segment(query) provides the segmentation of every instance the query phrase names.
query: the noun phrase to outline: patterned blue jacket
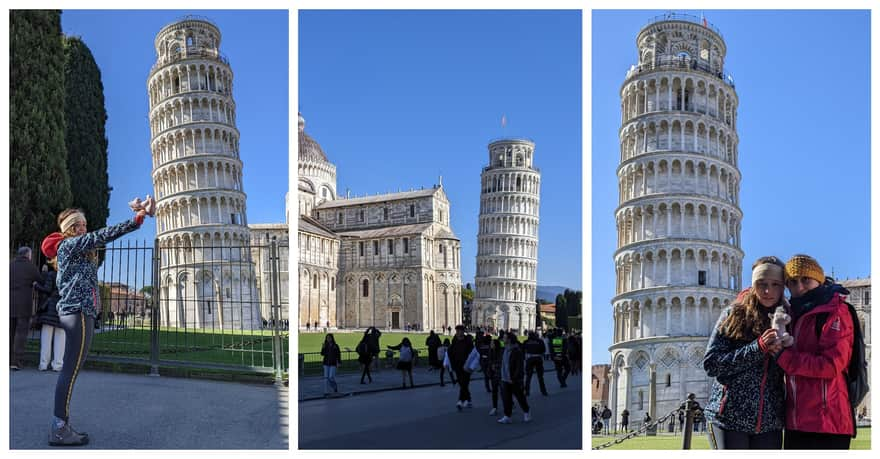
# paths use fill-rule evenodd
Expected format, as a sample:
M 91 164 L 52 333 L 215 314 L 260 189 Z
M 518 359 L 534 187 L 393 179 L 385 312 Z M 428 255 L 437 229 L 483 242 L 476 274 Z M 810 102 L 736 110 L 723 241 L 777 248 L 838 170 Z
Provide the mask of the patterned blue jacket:
M 730 313 L 732 307 L 727 307 L 720 316 L 712 332 L 703 362 L 703 367 L 709 376 L 715 378 L 707 406 L 704 411 L 707 419 L 723 429 L 754 434 L 782 430 L 785 425 L 785 406 L 783 372 L 774 359 L 760 351 L 757 339 L 749 342 L 729 339 L 719 333 L 719 327 Z
M 96 319 L 99 300 L 98 281 L 97 274 L 98 266 L 88 258 L 88 253 L 96 248 L 116 239 L 139 228 L 138 223 L 133 219 L 116 225 L 110 226 L 79 236 L 66 238 L 58 245 L 57 262 L 58 267 L 57 282 L 60 298 L 56 305 L 59 315 L 70 315 L 82 312 Z

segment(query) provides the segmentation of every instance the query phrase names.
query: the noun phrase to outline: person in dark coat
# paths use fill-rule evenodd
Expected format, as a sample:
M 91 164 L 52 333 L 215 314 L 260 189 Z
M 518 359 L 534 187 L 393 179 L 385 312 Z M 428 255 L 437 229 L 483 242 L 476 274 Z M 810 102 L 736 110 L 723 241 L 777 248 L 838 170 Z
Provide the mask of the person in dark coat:
M 364 380 L 366 376 L 369 380 L 369 383 L 372 383 L 372 379 L 370 367 L 372 362 L 372 354 L 369 347 L 367 336 L 363 336 L 356 348 L 356 352 L 358 355 L 358 360 L 362 367 L 362 372 L 360 384 L 366 384 Z
M 624 409 L 621 414 L 621 426 L 624 433 L 628 432 L 628 428 L 630 413 L 628 409 Z
M 525 390 L 525 395 L 529 397 L 532 375 L 537 372 L 537 377 L 541 394 L 547 396 L 548 394 L 543 376 L 544 372 L 543 363 L 543 356 L 546 350 L 544 341 L 534 332 L 529 332 L 528 338 L 523 345 L 525 353 L 526 363 Z
M 440 339 L 438 335 L 431 330 L 427 338 L 425 343 L 428 349 L 429 371 L 437 370 L 441 367 L 442 363 L 438 358 L 438 353 L 437 351 L 442 344 Z
M 712 331 L 702 365 L 708 376 L 714 379 L 705 413 L 710 443 L 712 449 L 781 449 L 785 422 L 785 400 L 783 371 L 774 356 L 783 347 L 770 320 L 770 315 L 779 306 L 784 306 L 784 265 L 777 257 L 760 257 L 752 266 L 752 286 L 740 293 L 732 305 L 722 311 Z M 682 424 L 685 416 L 679 415 Z
M 365 332 L 365 336 L 369 339 L 367 340 L 372 357 L 373 361 L 378 365 L 379 360 L 380 344 L 380 337 L 382 333 L 377 328 L 370 326 Z
M 448 351 L 447 351 L 451 366 L 456 375 L 459 386 L 459 393 L 457 407 L 459 411 L 466 407 L 472 407 L 471 397 L 469 386 L 471 374 L 463 368 L 467 359 L 474 347 L 472 336 L 465 333 L 465 327 L 462 325 L 456 325 L 456 333 L 453 337 Z
M 489 360 L 489 350 L 492 339 L 491 335 L 484 335 L 480 329 L 476 334 L 475 339 L 475 345 L 480 357 L 480 370 L 484 375 L 483 382 L 484 380 L 484 387 L 489 394 L 492 390 L 490 383 L 489 378 L 485 376 Z
M 55 263 L 51 262 L 53 269 L 49 270 L 44 264 L 43 281 L 34 286 L 39 291 L 38 308 L 38 321 L 41 325 L 40 358 L 38 369 L 43 372 L 49 369 L 51 360 L 51 370 L 56 371 L 61 371 L 63 364 L 63 356 L 65 348 L 65 332 L 61 327 L 56 307 L 60 297 L 56 284 L 56 278 Z
M 530 408 L 523 391 L 524 371 L 524 357 L 519 345 L 518 340 L 515 333 L 508 333 L 506 336 L 506 343 L 502 357 L 501 379 L 503 388 L 502 395 L 504 410 L 504 416 L 496 421 L 502 424 L 509 424 L 513 422 L 510 418 L 512 412 L 514 397 L 524 412 L 524 422 L 530 422 L 532 418 L 530 412 Z
M 484 377 L 490 381 L 491 387 L 492 408 L 489 413 L 490 416 L 497 415 L 498 397 L 501 386 L 501 376 L 503 349 L 501 341 L 497 339 L 491 340 L 491 335 L 484 335 L 490 337 L 490 348 L 488 354 L 488 359 L 486 367 L 486 372 Z
M 16 371 L 21 368 L 33 307 L 33 291 L 35 283 L 39 283 L 41 279 L 40 270 L 32 263 L 32 250 L 28 247 L 21 247 L 17 250 L 15 259 L 10 264 L 10 348 L 12 352 L 10 356 L 10 369 Z
M 341 361 L 341 351 L 332 334 L 328 333 L 326 336 L 320 353 L 323 357 L 322 363 L 324 371 L 325 386 L 324 391 L 325 396 L 329 395 L 329 389 L 333 388 L 333 392 L 338 392 L 338 386 L 335 379 L 337 367 Z

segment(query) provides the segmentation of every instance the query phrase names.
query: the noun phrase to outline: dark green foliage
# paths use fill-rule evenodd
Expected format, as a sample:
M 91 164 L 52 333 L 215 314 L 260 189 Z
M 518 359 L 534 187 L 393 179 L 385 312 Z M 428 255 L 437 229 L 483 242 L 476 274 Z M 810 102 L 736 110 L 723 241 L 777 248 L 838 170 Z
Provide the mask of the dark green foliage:
M 567 329 L 568 325 L 568 314 L 566 304 L 566 297 L 562 294 L 557 294 L 555 301 L 555 318 L 557 327 Z
M 67 157 L 64 138 L 65 127 L 64 112 L 64 56 L 59 10 L 11 10 L 10 15 L 10 202 L 10 241 L 36 241 L 57 228 L 56 215 L 72 203 L 67 166 Z
M 79 37 L 66 37 L 64 41 L 65 110 L 66 130 L 67 167 L 70 178 L 70 186 L 74 205 L 84 210 L 91 228 L 105 227 L 109 212 L 110 191 L 107 169 L 108 141 L 105 134 L 105 125 L 107 117 L 100 71 L 89 49 Z
M 582 307 L 582 292 L 566 289 L 563 294 L 566 300 L 567 315 L 570 317 L 580 316 Z

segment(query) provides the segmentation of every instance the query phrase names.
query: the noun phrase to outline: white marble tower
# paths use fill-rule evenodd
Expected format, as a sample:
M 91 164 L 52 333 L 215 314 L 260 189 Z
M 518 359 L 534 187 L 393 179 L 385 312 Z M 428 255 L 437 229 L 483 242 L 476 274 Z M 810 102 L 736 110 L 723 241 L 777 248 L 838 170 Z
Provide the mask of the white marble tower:
M 628 72 L 620 90 L 622 118 L 620 131 L 619 206 L 615 214 L 619 246 L 614 256 L 616 271 L 616 296 L 611 300 L 614 316 L 609 401 L 615 420 L 626 407 L 635 419 L 641 419 L 647 410 L 655 419 L 678 407 L 687 394 L 693 391 L 702 405 L 706 403 L 711 382 L 700 366 L 710 331 L 723 307 L 733 300 L 741 287 L 742 252 L 740 238 L 742 214 L 739 205 L 738 137 L 735 129 L 738 99 L 731 77 L 724 72 L 726 45 L 719 31 L 702 18 L 667 13 L 642 28 L 637 37 L 638 61 Z
M 232 329 L 252 329 L 261 326 L 259 299 L 255 284 L 254 267 L 248 247 L 250 239 L 246 214 L 246 197 L 242 185 L 242 164 L 239 154 L 239 133 L 236 127 L 235 103 L 232 96 L 233 74 L 228 61 L 220 52 L 221 33 L 215 24 L 203 18 L 189 16 L 161 28 L 155 40 L 157 60 L 148 77 L 149 113 L 153 167 L 152 177 L 157 204 L 156 224 L 161 254 L 160 269 L 160 310 L 163 326 Z
M 534 330 L 535 322 L 538 234 L 540 193 L 540 171 L 533 166 L 534 143 L 528 140 L 516 139 L 505 139 L 489 143 L 489 163 L 481 175 L 481 190 L 475 294 L 471 320 L 473 325 L 518 330 Z

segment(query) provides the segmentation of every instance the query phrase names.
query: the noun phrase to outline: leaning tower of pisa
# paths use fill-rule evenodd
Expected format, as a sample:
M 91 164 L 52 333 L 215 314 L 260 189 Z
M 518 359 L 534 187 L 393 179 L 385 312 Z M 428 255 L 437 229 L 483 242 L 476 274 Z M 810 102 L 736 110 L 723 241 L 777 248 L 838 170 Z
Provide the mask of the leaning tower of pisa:
M 246 197 L 242 185 L 242 164 L 239 154 L 239 133 L 236 127 L 235 103 L 232 96 L 233 74 L 228 61 L 220 52 L 221 33 L 215 24 L 203 18 L 189 16 L 161 28 L 154 41 L 157 59 L 148 77 L 149 113 L 153 169 L 152 178 L 157 205 L 156 222 L 160 251 L 159 290 L 161 322 L 164 326 L 240 329 L 258 328 L 261 324 L 259 301 L 255 286 L 253 265 L 248 248 L 249 235 L 246 213 Z
M 472 324 L 507 329 L 528 330 L 535 329 L 536 287 L 539 208 L 540 173 L 533 165 L 534 142 L 528 140 L 506 139 L 489 143 L 489 162 L 481 174 L 481 191 L 474 304 L 472 308 Z
M 741 211 L 739 205 L 738 137 L 735 129 L 738 99 L 732 80 L 723 67 L 727 48 L 720 31 L 703 19 L 684 15 L 666 14 L 643 27 L 637 35 L 638 63 L 630 68 L 620 90 L 622 116 L 620 129 L 619 204 L 615 215 L 619 242 L 614 257 L 616 272 L 616 291 L 612 302 L 614 318 L 609 403 L 616 420 L 625 407 L 638 420 L 647 412 L 656 419 L 672 410 L 692 391 L 705 406 L 711 382 L 700 366 L 710 332 L 722 309 L 734 299 L 742 284 L 741 273 L 743 253 L 740 248 Z

